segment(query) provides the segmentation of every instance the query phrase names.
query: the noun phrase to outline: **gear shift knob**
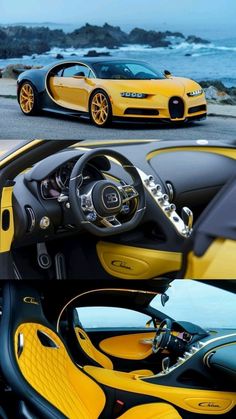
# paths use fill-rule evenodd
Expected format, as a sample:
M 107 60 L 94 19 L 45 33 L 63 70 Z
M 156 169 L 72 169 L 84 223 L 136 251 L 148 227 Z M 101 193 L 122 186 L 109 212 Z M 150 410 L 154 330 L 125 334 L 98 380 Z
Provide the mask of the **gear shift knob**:
M 169 372 L 170 358 L 168 357 L 166 357 L 162 359 L 162 372 L 165 374 Z
M 186 227 L 186 229 L 190 234 L 192 229 L 193 223 L 193 212 L 187 207 L 183 207 L 181 213 L 181 217 Z

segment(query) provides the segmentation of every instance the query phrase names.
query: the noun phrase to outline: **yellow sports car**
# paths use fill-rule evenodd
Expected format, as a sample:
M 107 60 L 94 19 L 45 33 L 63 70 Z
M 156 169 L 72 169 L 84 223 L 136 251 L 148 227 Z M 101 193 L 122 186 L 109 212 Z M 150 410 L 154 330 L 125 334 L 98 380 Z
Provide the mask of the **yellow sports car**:
M 73 116 L 89 115 L 92 122 L 99 127 L 105 127 L 114 119 L 120 119 L 125 118 L 129 120 L 140 118 L 147 120 L 181 122 L 204 119 L 207 113 L 207 108 L 205 96 L 203 90 L 199 84 L 192 80 L 173 76 L 167 70 L 163 73 L 154 69 L 148 63 L 131 60 L 105 58 L 81 59 L 79 60 L 61 61 L 42 68 L 25 71 L 18 77 L 18 99 L 20 107 L 24 114 L 29 115 L 35 114 L 42 110 Z

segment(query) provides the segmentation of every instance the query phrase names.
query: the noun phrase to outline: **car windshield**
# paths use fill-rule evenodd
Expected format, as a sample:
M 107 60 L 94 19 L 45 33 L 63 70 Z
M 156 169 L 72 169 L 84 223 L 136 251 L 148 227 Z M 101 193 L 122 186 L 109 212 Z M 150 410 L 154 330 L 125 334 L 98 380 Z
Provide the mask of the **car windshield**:
M 171 283 L 171 286 L 166 293 L 170 297 L 164 308 L 162 305 L 160 295 L 158 295 L 151 301 L 151 307 L 160 310 L 176 320 L 183 320 L 195 323 L 204 328 L 218 328 L 220 329 L 235 328 L 236 308 L 236 296 L 235 294 L 198 281 L 176 280 Z
M 152 68 L 148 65 L 143 63 L 125 62 L 101 62 L 99 63 L 94 63 L 93 67 L 96 73 L 97 78 L 106 79 L 140 80 L 161 79 L 165 78 L 161 72 L 156 70 Z

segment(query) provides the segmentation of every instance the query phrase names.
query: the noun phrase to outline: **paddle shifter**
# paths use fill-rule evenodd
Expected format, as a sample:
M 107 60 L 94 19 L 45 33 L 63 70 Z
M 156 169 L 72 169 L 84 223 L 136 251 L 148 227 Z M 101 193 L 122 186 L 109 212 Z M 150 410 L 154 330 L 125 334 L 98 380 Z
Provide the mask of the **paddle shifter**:
M 186 232 L 190 235 L 192 231 L 193 221 L 193 212 L 187 207 L 183 207 L 181 211 L 181 216 L 184 223 L 186 227 Z
M 170 357 L 166 357 L 162 359 L 162 372 L 163 374 L 167 374 L 169 371 L 170 361 Z

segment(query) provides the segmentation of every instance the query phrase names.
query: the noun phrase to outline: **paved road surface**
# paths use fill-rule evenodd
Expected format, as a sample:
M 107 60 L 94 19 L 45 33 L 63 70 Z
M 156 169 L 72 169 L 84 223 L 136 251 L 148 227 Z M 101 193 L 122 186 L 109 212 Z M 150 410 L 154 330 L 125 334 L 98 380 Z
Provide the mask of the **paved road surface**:
M 35 138 L 52 139 L 87 139 L 91 140 L 95 139 L 166 139 L 170 140 L 181 139 L 190 139 L 225 140 L 227 141 L 236 140 L 236 118 L 224 117 L 210 117 L 205 121 L 190 124 L 183 127 L 175 127 L 168 125 L 119 123 L 113 124 L 111 128 L 103 129 L 93 126 L 88 120 L 82 119 L 61 118 L 60 116 L 42 115 L 44 116 L 30 117 L 24 116 L 20 110 L 16 100 L 0 97 L 0 139 L 6 139 L 23 140 Z

